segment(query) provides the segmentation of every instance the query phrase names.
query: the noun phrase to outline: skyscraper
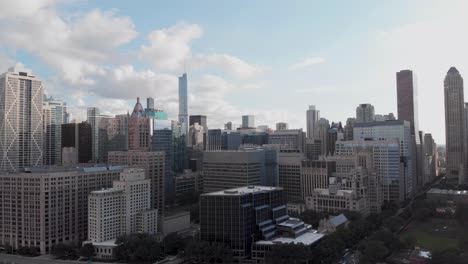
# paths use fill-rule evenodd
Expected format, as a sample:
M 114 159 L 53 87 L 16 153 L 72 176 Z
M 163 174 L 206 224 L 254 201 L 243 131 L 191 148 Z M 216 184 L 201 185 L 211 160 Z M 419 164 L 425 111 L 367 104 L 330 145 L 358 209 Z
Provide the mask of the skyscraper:
M 150 97 L 148 97 L 147 100 L 147 109 L 152 110 L 154 110 L 154 98 Z
M 43 143 L 44 159 L 43 161 L 44 165 L 61 165 L 61 125 L 67 123 L 68 119 L 67 104 L 61 100 L 56 100 L 51 97 L 47 98 L 44 98 L 43 107 L 43 137 L 44 135 Z
M 76 123 L 62 124 L 61 129 L 61 134 L 62 138 L 61 142 L 62 152 L 63 157 L 62 162 L 63 165 L 72 165 L 80 163 L 87 163 L 92 160 L 92 129 L 90 124 L 86 122 Z
M 150 118 L 145 116 L 145 112 L 140 102 L 139 103 L 139 96 L 138 98 L 128 122 L 128 146 L 129 150 L 134 150 L 149 151 L 151 146 Z
M 373 105 L 369 104 L 360 104 L 356 109 L 356 122 L 358 123 L 373 122 L 374 120 L 375 110 Z
M 410 122 L 411 126 L 411 134 L 415 135 L 418 130 L 418 118 L 417 95 L 417 91 L 415 81 L 415 77 L 411 70 L 402 70 L 396 73 L 397 89 L 398 118 L 400 120 L 405 120 Z
M 188 87 L 187 74 L 185 73 L 178 79 L 179 83 L 179 122 L 181 123 L 183 132 L 184 132 L 184 135 L 188 136 L 188 130 L 189 126 L 188 121 Z
M 87 109 L 87 122 L 91 125 L 92 133 L 92 161 L 96 163 L 99 159 L 99 130 L 100 112 L 99 108 L 95 107 L 90 107 L 88 108 Z
M 32 74 L 31 70 L 18 67 L 11 67 L 9 71 L 0 75 L 0 150 L 1 154 L 0 171 L 7 172 L 15 172 L 27 167 L 39 166 L 43 164 L 43 133 L 42 124 L 43 86 L 41 80 Z
M 317 123 L 320 118 L 320 111 L 316 109 L 315 105 L 310 105 L 308 110 L 306 111 L 307 131 L 307 138 L 319 139 L 318 138 L 318 132 Z
M 208 141 L 208 137 L 207 136 L 208 132 L 207 119 L 205 115 L 190 115 L 189 118 L 189 134 L 190 132 L 191 127 L 197 123 L 201 126 L 203 127 L 203 132 L 202 137 L 203 143 L 202 141 L 203 149 L 206 150 Z
M 465 157 L 465 141 L 464 134 L 465 136 L 464 127 L 464 97 L 463 78 L 455 67 L 451 67 L 447 73 L 444 82 L 445 121 L 446 139 L 446 148 L 447 158 L 446 175 L 450 178 L 458 178 L 460 183 L 464 182 L 466 178 L 464 174 L 465 166 L 466 162 Z
M 254 116 L 252 115 L 243 115 L 242 118 L 242 128 L 253 128 L 255 127 Z
M 276 123 L 276 130 L 288 130 L 288 124 L 284 122 L 278 122 L 280 123 Z

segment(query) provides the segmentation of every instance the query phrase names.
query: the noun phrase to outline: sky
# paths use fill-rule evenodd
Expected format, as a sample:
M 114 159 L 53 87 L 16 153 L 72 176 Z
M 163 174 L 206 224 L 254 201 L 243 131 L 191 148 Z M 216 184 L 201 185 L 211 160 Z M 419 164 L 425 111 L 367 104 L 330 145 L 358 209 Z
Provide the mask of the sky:
M 240 0 L 236 1 L 149 1 L 21 0 L 0 2 L 0 71 L 4 73 L 11 65 L 22 64 L 43 80 L 47 96 L 65 100 L 75 120 L 86 120 L 86 107 L 98 106 L 104 114 L 121 114 L 132 110 L 137 98 L 153 97 L 157 108 L 165 110 L 173 120 L 178 118 L 177 77 L 187 70 L 189 82 L 189 114 L 206 114 L 209 128 L 220 128 L 229 121 L 240 125 L 242 114 L 255 114 L 255 124 L 274 126 L 276 122 L 287 122 L 290 128 L 305 128 L 308 105 L 315 105 L 322 116 L 332 122 L 345 121 L 349 117 L 354 117 L 356 106 L 362 103 L 373 103 L 377 114 L 397 113 L 395 73 L 403 69 L 412 69 L 417 77 L 419 120 L 419 128 L 426 133 L 432 133 L 437 143 L 445 143 L 443 80 L 449 68 L 455 65 L 463 77 L 468 75 L 468 0 L 410 0 L 376 1 L 372 0 L 286 1 L 263 0 L 253 1 Z

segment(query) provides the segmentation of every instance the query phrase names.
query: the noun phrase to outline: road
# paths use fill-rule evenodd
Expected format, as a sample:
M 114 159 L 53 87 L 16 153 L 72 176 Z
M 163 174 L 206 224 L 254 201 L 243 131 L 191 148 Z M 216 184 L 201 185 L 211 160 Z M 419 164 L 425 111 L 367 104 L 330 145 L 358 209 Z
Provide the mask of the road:
M 51 259 L 47 258 L 44 258 L 44 256 L 36 257 L 25 257 L 16 255 L 0 254 L 0 264 L 87 264 L 87 262 L 83 261 L 60 260 Z M 116 263 L 105 263 L 108 264 L 118 264 Z

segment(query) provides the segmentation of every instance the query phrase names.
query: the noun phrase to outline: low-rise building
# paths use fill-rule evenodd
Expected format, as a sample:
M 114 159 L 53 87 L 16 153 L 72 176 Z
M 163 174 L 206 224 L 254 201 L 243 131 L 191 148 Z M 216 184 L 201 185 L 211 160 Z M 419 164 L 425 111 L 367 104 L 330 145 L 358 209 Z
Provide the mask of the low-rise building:
M 444 203 L 452 203 L 456 204 L 460 203 L 464 204 L 468 204 L 468 190 L 449 190 L 433 188 L 427 192 L 427 200 Z

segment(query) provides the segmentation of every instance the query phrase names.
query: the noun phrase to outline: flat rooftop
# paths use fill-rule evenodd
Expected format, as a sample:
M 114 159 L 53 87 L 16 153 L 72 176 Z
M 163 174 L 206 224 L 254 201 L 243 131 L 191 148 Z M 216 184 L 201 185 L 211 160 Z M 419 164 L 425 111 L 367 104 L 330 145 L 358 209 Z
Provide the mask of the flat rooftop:
M 219 191 L 203 194 L 201 195 L 212 196 L 231 196 L 242 195 L 247 194 L 264 192 L 277 190 L 281 190 L 283 189 L 278 187 L 258 186 L 243 186 L 245 187 L 241 187 L 230 189 Z
M 468 195 L 468 190 L 451 190 L 444 189 L 432 188 L 426 193 L 431 194 L 442 194 L 459 195 Z
M 287 244 L 291 243 L 298 244 L 311 245 L 317 242 L 325 236 L 324 234 L 317 233 L 316 231 L 312 231 L 310 232 L 304 233 L 304 234 L 296 238 L 283 237 L 279 237 L 272 240 L 265 240 L 257 241 L 256 244 L 263 245 L 283 244 Z

